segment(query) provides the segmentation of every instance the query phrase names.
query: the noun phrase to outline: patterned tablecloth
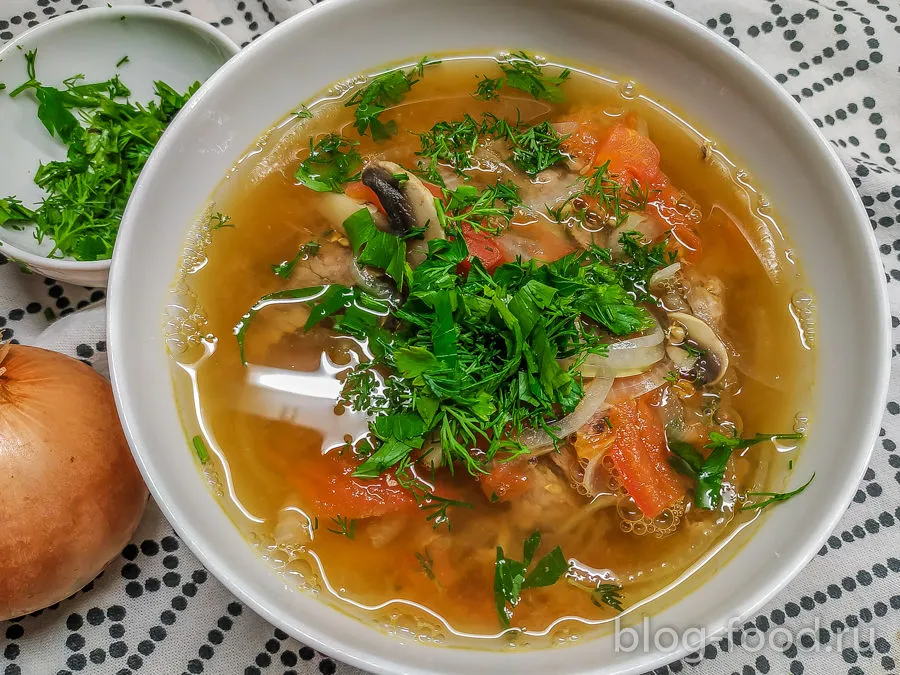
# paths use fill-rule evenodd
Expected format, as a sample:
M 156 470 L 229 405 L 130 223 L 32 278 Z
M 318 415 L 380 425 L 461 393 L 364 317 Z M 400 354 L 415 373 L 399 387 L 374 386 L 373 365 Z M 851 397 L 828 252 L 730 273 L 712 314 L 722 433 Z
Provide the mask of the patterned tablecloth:
M 201 566 L 152 503 L 133 541 L 99 578 L 75 596 L 50 609 L 0 625 L 0 669 L 4 675 L 91 673 L 314 673 L 357 672 L 289 638 L 242 606 Z M 890 291 L 895 335 L 900 323 L 900 172 L 896 164 L 900 154 L 900 2 L 893 0 L 670 0 L 666 2 L 733 42 L 761 64 L 799 101 L 838 152 L 860 193 L 878 240 Z M 656 671 L 660 673 L 790 673 L 863 675 L 900 672 L 900 511 L 900 376 L 894 376 L 880 436 L 870 466 L 842 522 L 806 570 L 757 616 L 697 654 Z M 81 289 L 22 272 L 0 256 L 0 338 L 55 348 L 88 361 L 105 372 L 102 290 Z M 188 13 L 210 22 L 242 45 L 308 5 L 307 0 L 112 0 L 112 4 L 154 4 Z M 57 14 L 106 4 L 106 0 L 1 0 L 0 5 L 0 43 Z M 52 325 L 47 318 L 94 306 L 94 310 Z

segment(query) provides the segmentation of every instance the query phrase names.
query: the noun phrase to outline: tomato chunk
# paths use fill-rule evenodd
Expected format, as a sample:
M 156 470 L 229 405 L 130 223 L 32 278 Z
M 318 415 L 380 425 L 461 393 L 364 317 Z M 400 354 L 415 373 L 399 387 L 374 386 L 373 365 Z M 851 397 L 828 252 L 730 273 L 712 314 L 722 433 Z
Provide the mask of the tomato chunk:
M 674 471 L 666 460 L 668 452 L 663 426 L 656 412 L 644 398 L 620 403 L 611 409 L 609 416 L 616 437 L 608 454 L 620 476 L 623 486 L 647 518 L 654 519 L 665 509 L 683 498 L 683 488 Z
M 479 477 L 479 486 L 484 494 L 489 500 L 503 502 L 510 501 L 519 497 L 528 489 L 529 465 L 526 461 L 516 460 L 504 462 L 495 462 L 489 473 Z
M 502 264 L 509 261 L 501 247 L 496 243 L 496 238 L 488 234 L 474 230 L 468 223 L 463 223 L 461 231 L 469 251 L 469 258 L 478 258 L 490 275 Z M 457 273 L 467 273 L 471 267 L 469 259 L 468 259 L 461 262 L 457 267 Z
M 622 182 L 627 185 L 635 178 L 645 188 L 666 180 L 660 171 L 660 152 L 651 140 L 623 123 L 619 123 L 612 128 L 606 140 L 595 155 L 594 164 L 598 166 L 609 160 L 609 173 L 617 174 Z
M 319 516 L 330 517 L 340 516 L 352 519 L 363 519 L 416 508 L 416 502 L 411 492 L 399 485 L 393 473 L 389 472 L 376 478 L 356 478 L 351 475 L 360 462 L 329 454 L 308 464 L 303 474 L 296 477 L 298 488 Z

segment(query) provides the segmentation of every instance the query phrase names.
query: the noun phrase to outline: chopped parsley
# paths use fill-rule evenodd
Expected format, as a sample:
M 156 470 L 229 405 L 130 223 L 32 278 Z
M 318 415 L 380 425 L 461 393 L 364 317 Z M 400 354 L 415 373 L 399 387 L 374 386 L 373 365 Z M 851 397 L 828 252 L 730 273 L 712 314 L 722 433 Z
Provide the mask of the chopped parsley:
M 430 240 L 427 258 L 414 270 L 404 266 L 402 278 L 399 272 L 404 242 L 396 236 L 375 230 L 367 210 L 362 209 L 344 223 L 353 248 L 367 256 L 366 264 L 396 271 L 398 283 L 405 277 L 408 290 L 404 301 L 395 305 L 368 295 L 364 290 L 337 285 L 281 291 L 260 299 L 234 329 L 242 354 L 249 321 L 267 304 L 291 298 L 312 305 L 306 330 L 327 318 L 336 332 L 367 340 L 374 360 L 355 369 L 345 383 L 344 398 L 371 416 L 371 450 L 355 475 L 369 478 L 394 468 L 399 475 L 416 459 L 426 437 L 438 438 L 450 470 L 457 462 L 476 475 L 499 453 L 509 457 L 527 451 L 517 437 L 527 427 L 554 432 L 549 422 L 572 412 L 584 395 L 576 364 L 588 353 L 604 353 L 607 345 L 589 325 L 597 325 L 618 336 L 646 329 L 652 322 L 646 309 L 637 305 L 621 281 L 636 272 L 612 264 L 607 249 L 591 248 L 540 266 L 535 260 L 506 263 L 490 276 L 476 258 L 465 275 L 456 274 L 457 266 L 469 257 L 464 238 L 451 228 L 452 239 Z M 451 503 L 431 498 L 441 518 Z M 391 315 L 391 331 L 381 326 L 386 315 Z M 569 369 L 559 364 L 559 359 L 574 359 Z M 483 452 L 470 451 L 477 445 Z
M 20 228 L 22 222 L 34 222 L 36 240 L 52 239 L 54 245 L 48 257 L 68 256 L 81 261 L 110 259 L 121 218 L 137 177 L 166 127 L 200 85 L 197 81 L 182 95 L 163 82 L 155 82 L 155 100 L 143 105 L 121 101 L 130 97 L 130 91 L 117 76 L 103 82 L 85 83 L 81 74 L 65 79 L 62 89 L 46 86 L 36 78 L 36 50 L 25 53 L 27 81 L 10 92 L 10 98 L 31 91 L 37 104 L 37 115 L 49 133 L 67 146 L 68 151 L 66 161 L 52 161 L 41 165 L 34 174 L 34 182 L 47 194 L 35 210 L 25 209 L 13 196 L 0 200 L 0 224 Z
M 310 241 L 300 247 L 297 253 L 292 259 L 283 261 L 280 263 L 271 265 L 272 271 L 278 276 L 284 279 L 288 279 L 295 266 L 302 260 L 306 260 L 317 255 L 321 245 L 318 241 Z
M 356 91 L 345 104 L 346 107 L 355 107 L 355 128 L 361 136 L 369 132 L 374 141 L 385 141 L 397 133 L 396 121 L 383 122 L 379 117 L 386 109 L 401 102 L 407 93 L 423 74 L 425 65 L 430 63 L 425 57 L 406 73 L 401 69 L 390 70 L 375 77 L 364 87 Z
M 217 212 L 210 215 L 209 222 L 210 229 L 215 230 L 235 226 L 231 219 L 231 215 L 227 215 Z
M 536 531 L 524 542 L 522 562 L 506 557 L 502 548 L 498 545 L 495 565 L 494 594 L 498 616 L 503 626 L 508 628 L 515 608 L 519 602 L 522 591 L 532 588 L 550 586 L 556 583 L 569 569 L 569 565 L 559 545 L 537 562 L 529 573 L 528 569 L 541 542 L 541 533 Z
M 800 433 L 783 434 L 757 434 L 751 438 L 730 437 L 717 432 L 710 432 L 709 441 L 704 447 L 712 451 L 705 457 L 691 444 L 679 441 L 670 441 L 669 448 L 673 454 L 669 459 L 670 463 L 677 471 L 696 480 L 696 486 L 694 503 L 699 508 L 709 510 L 716 508 L 720 504 L 722 484 L 727 464 L 734 450 L 747 448 L 762 442 L 778 439 L 798 440 L 804 437 Z
M 300 162 L 295 174 L 296 181 L 317 192 L 343 192 L 343 184 L 359 179 L 359 171 L 362 165 L 362 160 L 356 148 L 358 143 L 345 138 L 338 134 L 330 133 L 316 143 L 310 137 L 310 152 L 308 157 Z
M 511 55 L 499 64 L 503 77 L 494 79 L 484 76 L 479 80 L 475 95 L 478 99 L 489 100 L 497 97 L 501 89 L 507 87 L 528 93 L 536 99 L 554 103 L 561 103 L 565 98 L 561 87 L 571 75 L 570 69 L 565 68 L 556 75 L 549 75 L 544 72 L 545 68 L 522 50 Z
M 758 501 L 745 503 L 740 507 L 739 511 L 754 510 L 761 510 L 770 506 L 787 500 L 801 493 L 805 490 L 815 477 L 814 473 L 807 482 L 798 488 L 792 491 L 784 493 L 766 492 L 751 492 L 747 493 L 746 497 L 765 497 L 765 499 Z

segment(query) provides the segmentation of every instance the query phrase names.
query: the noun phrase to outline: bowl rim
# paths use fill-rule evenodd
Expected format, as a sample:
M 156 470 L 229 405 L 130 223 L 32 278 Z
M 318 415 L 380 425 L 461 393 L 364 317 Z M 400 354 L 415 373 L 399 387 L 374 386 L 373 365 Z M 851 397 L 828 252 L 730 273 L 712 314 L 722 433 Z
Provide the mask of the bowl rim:
M 242 49 L 222 31 L 212 26 L 207 22 L 190 15 L 170 9 L 158 7 L 126 6 L 110 6 L 79 9 L 61 15 L 57 15 L 26 30 L 0 47 L 0 60 L 18 48 L 21 43 L 37 35 L 66 29 L 74 25 L 99 19 L 110 13 L 120 16 L 139 18 L 150 18 L 190 26 L 202 33 L 219 45 L 227 53 L 232 57 Z M 108 270 L 111 265 L 111 259 L 92 261 L 80 261 L 69 258 L 50 258 L 26 251 L 0 239 L 0 254 L 29 266 L 36 265 L 43 268 L 61 272 L 87 272 Z
M 786 111 L 807 135 L 805 140 L 818 146 L 834 179 L 834 188 L 856 217 L 848 224 L 865 243 L 865 271 L 874 281 L 873 314 L 883 319 L 877 339 L 880 349 L 871 356 L 879 374 L 872 384 L 872 406 L 867 411 L 855 459 L 834 499 L 823 510 L 806 548 L 792 552 L 780 574 L 747 604 L 740 608 L 739 618 L 742 623 L 779 593 L 806 567 L 829 537 L 846 511 L 872 456 L 882 420 L 883 402 L 887 399 L 890 371 L 890 308 L 886 284 L 874 234 L 869 226 L 861 198 L 836 152 L 799 104 L 762 67 L 728 41 L 689 17 L 651 0 L 614 0 L 629 12 L 663 23 L 716 51 L 735 69 L 742 70 L 779 105 Z M 189 516 L 175 511 L 167 500 L 168 489 L 158 481 L 143 460 L 150 447 L 131 430 L 132 411 L 127 404 L 130 395 L 124 382 L 117 344 L 119 303 L 124 303 L 126 272 L 114 255 L 109 286 L 108 338 L 111 378 L 121 421 L 136 461 L 163 513 L 194 553 L 228 590 L 268 622 L 297 634 L 309 645 L 350 665 L 378 673 L 394 673 L 402 663 L 356 649 L 349 638 L 325 635 L 313 625 L 288 627 L 278 614 L 253 596 L 230 569 L 228 563 L 207 553 L 198 542 L 199 531 L 190 522 Z M 205 82 L 186 108 L 198 107 L 210 91 L 228 78 L 231 72 L 279 36 L 320 15 L 343 12 L 361 0 L 331 0 L 305 9 L 262 35 Z M 626 674 L 645 672 L 684 657 L 703 645 L 685 644 L 675 650 L 662 652 L 652 659 L 617 671 Z M 141 195 L 141 189 L 167 149 L 164 138 L 154 151 L 132 194 Z M 709 625 L 705 644 L 722 635 L 729 627 L 723 619 Z M 123 217 L 123 224 L 129 221 L 140 200 L 133 197 Z M 426 673 L 439 672 L 424 664 L 411 667 L 407 672 Z M 577 0 L 585 4 L 603 5 L 606 0 Z M 187 114 L 169 127 L 179 129 Z M 129 238 L 126 230 L 126 237 L 117 239 L 117 247 Z

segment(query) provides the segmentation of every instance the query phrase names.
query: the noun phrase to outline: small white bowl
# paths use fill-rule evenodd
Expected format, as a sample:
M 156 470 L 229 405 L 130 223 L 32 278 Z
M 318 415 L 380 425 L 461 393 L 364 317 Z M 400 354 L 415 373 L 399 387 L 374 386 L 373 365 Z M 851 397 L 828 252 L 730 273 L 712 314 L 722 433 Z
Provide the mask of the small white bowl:
M 58 17 L 31 29 L 0 48 L 0 81 L 8 86 L 0 95 L 0 136 L 3 140 L 3 160 L 0 164 L 0 198 L 15 194 L 28 208 L 40 201 L 44 193 L 32 181 L 40 162 L 65 159 L 65 146 L 50 135 L 36 115 L 37 109 L 33 96 L 24 94 L 12 100 L 7 94 L 26 79 L 24 53 L 38 49 L 36 65 L 38 79 L 49 86 L 61 86 L 62 80 L 78 73 L 84 74 L 87 81 L 102 81 L 118 73 L 132 92 L 132 100 L 145 103 L 153 97 L 153 81 L 162 80 L 182 92 L 196 80 L 204 81 L 240 49 L 229 38 L 206 23 L 182 13 L 152 8 L 120 7 L 82 10 Z M 69 258 L 47 258 L 53 244 L 46 239 L 39 245 L 31 225 L 20 231 L 0 226 L 0 253 L 40 274 L 62 281 L 87 286 L 106 286 L 110 260 L 82 262 Z M 116 64 L 126 55 L 129 61 L 117 69 Z
M 804 568 L 834 528 L 858 486 L 879 430 L 889 377 L 890 327 L 886 288 L 875 240 L 861 202 L 835 154 L 789 95 L 740 51 L 694 22 L 658 4 L 643 0 L 329 0 L 280 25 L 244 50 L 205 84 L 157 147 L 139 181 L 124 218 L 110 278 L 108 335 L 111 373 L 123 425 L 141 471 L 167 518 L 209 569 L 260 615 L 310 645 L 358 667 L 385 673 L 592 673 L 605 675 L 646 672 L 689 653 L 759 608 Z M 795 467 L 796 480 L 817 474 L 804 496 L 765 513 L 749 542 L 712 562 L 716 572 L 699 587 L 649 616 L 647 641 L 617 645 L 613 635 L 584 638 L 563 649 L 501 651 L 442 649 L 396 640 L 298 590 L 261 560 L 217 503 L 195 465 L 177 411 L 160 320 L 185 246 L 186 231 L 228 171 L 264 131 L 305 100 L 337 81 L 394 62 L 450 52 L 504 48 L 541 53 L 620 76 L 631 77 L 724 146 L 769 197 L 791 239 L 817 303 L 816 391 L 808 441 Z

